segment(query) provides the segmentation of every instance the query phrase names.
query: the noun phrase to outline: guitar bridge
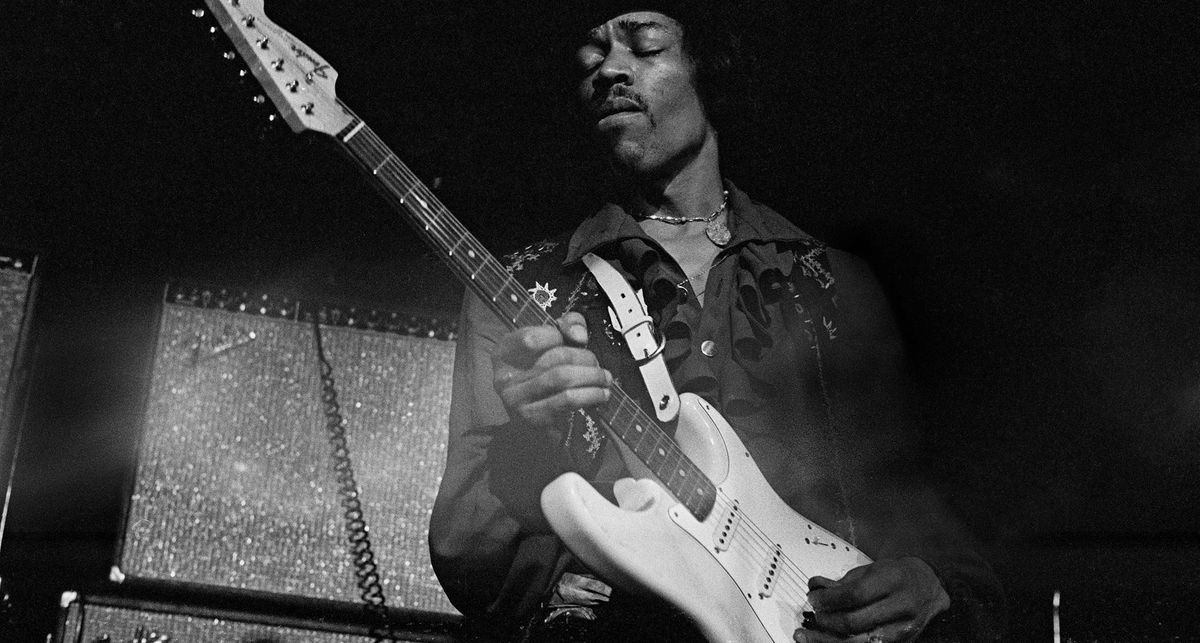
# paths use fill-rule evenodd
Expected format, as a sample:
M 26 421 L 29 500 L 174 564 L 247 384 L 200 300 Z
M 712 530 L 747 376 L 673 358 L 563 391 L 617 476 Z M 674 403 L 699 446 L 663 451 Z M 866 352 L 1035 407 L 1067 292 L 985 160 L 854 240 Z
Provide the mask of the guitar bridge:
M 733 537 L 742 520 L 743 514 L 736 499 L 717 523 L 713 534 L 714 544 L 714 550 L 719 553 L 728 550 Z

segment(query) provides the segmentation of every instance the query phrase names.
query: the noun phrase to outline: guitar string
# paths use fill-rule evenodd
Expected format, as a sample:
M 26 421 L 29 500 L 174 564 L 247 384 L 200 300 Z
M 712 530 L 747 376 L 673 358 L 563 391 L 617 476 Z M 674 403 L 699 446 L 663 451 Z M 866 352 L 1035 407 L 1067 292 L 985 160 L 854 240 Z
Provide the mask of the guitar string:
M 406 205 L 407 195 L 415 193 L 422 198 L 420 214 L 425 215 L 423 222 L 427 233 L 435 237 L 441 236 L 440 243 L 448 248 L 458 247 L 465 241 L 468 247 L 473 245 L 483 250 L 476 255 L 484 258 L 481 265 L 486 282 L 493 276 L 490 272 L 487 259 L 491 257 L 459 223 L 457 231 L 454 225 L 447 227 L 445 223 L 458 223 L 452 218 L 438 217 L 439 210 L 446 210 L 425 187 L 412 174 L 398 159 L 389 164 L 396 157 L 386 147 L 376 143 L 369 138 L 365 139 L 374 145 L 375 150 L 383 159 L 383 164 L 388 166 L 389 172 L 382 175 L 381 180 L 392 182 L 391 171 L 402 171 L 400 178 L 407 179 L 399 185 L 409 188 L 404 198 L 397 198 L 401 205 Z M 782 594 L 791 595 L 795 600 L 806 593 L 807 575 L 787 556 L 781 556 L 779 577 L 776 581 L 776 591 Z M 766 571 L 766 562 L 774 553 L 773 545 L 752 519 L 744 518 L 741 522 L 746 525 L 746 531 L 752 536 L 747 541 L 761 558 L 760 565 Z M 671 442 L 667 442 L 665 447 L 677 452 L 677 447 Z M 459 242 L 453 244 L 451 234 L 458 234 Z M 407 204 L 410 211 L 418 207 L 414 204 Z M 727 509 L 730 505 L 727 498 L 723 501 Z M 506 286 L 508 281 L 507 277 L 500 286 Z M 681 453 L 671 455 L 687 457 Z M 475 271 L 476 278 L 480 274 Z
M 426 215 L 417 229 L 433 237 L 435 241 L 449 249 L 456 246 L 451 241 L 456 233 L 460 241 L 467 241 L 466 253 L 473 252 L 483 260 L 476 271 L 468 273 L 452 262 L 451 267 L 469 282 L 479 283 L 484 290 L 498 294 L 515 282 L 508 273 L 464 228 L 454 229 L 455 220 L 445 221 L 427 205 L 420 208 L 418 215 Z M 370 162 L 359 158 L 360 165 L 372 172 L 387 187 L 394 189 L 397 193 L 384 193 L 388 200 L 415 212 L 418 206 L 412 203 L 410 197 L 414 195 L 427 204 L 441 205 L 433 194 L 419 182 L 385 145 L 380 142 L 366 126 L 355 137 L 366 137 L 367 147 L 380 158 L 381 164 L 377 170 L 370 167 Z M 402 192 L 396 189 L 396 182 L 390 174 L 398 169 L 407 170 L 408 177 L 400 176 L 399 187 L 408 189 Z M 350 143 L 346 141 L 345 146 L 352 151 L 356 151 Z M 547 314 L 543 320 L 548 324 L 553 322 Z M 395 163 L 388 163 L 395 158 Z
M 443 213 L 448 214 L 448 210 L 436 198 L 391 151 L 374 137 L 367 127 L 363 127 L 356 136 L 362 136 L 365 131 L 367 144 L 375 154 L 384 159 L 379 167 L 390 170 L 382 174 L 375 172 L 391 188 L 398 178 L 401 187 L 407 187 L 406 195 L 415 193 L 422 198 L 420 214 L 434 219 L 424 220 L 426 231 L 439 242 L 448 247 L 455 247 L 459 244 L 450 243 L 451 234 L 456 234 L 461 241 L 468 241 L 467 245 L 479 250 L 478 255 L 484 258 L 483 267 L 487 267 L 490 255 L 457 220 L 450 216 L 436 217 Z M 500 268 L 504 287 L 516 282 L 506 270 Z M 406 205 L 410 211 L 415 210 L 417 206 L 406 203 L 406 197 L 393 198 L 402 205 Z M 618 405 L 629 398 L 623 392 L 616 398 Z M 541 320 L 547 323 L 554 323 L 548 315 L 543 315 Z M 491 276 L 486 269 L 483 274 L 485 279 Z M 498 267 L 499 263 L 491 259 L 491 263 Z M 631 408 L 637 408 L 640 414 L 640 408 L 631 403 Z M 674 444 L 668 444 L 674 451 Z M 365 166 L 370 163 L 360 163 Z M 646 422 L 648 426 L 654 423 Z M 393 177 L 392 173 L 400 176 Z
M 451 261 L 451 267 L 469 281 L 491 280 L 488 290 L 495 292 L 504 289 L 510 276 L 483 248 L 481 244 L 453 217 L 438 216 L 439 210 L 449 212 L 436 197 L 407 167 L 345 104 L 338 100 L 338 104 L 362 127 L 348 140 L 339 140 L 352 154 L 362 167 L 395 192 L 384 193 L 389 201 L 394 201 L 422 219 L 417 231 L 429 234 L 448 251 L 472 253 L 480 260 L 475 271 L 467 273 Z M 411 202 L 413 195 L 419 200 L 420 208 Z M 494 280 L 498 272 L 503 274 L 498 284 Z M 365 158 L 370 153 L 377 158 Z
M 468 246 L 474 245 L 481 250 L 477 255 L 485 258 L 481 267 L 487 268 L 487 260 L 490 256 L 461 225 L 447 227 L 444 223 L 457 224 L 456 219 L 445 217 L 438 217 L 439 210 L 446 210 L 403 163 L 396 159 L 394 154 L 370 138 L 365 139 L 374 146 L 376 152 L 391 171 L 401 171 L 401 186 L 409 188 L 405 195 L 415 193 L 422 198 L 420 213 L 430 218 L 424 222 L 430 235 L 442 237 L 441 242 L 446 247 L 453 248 L 466 241 Z M 787 555 L 781 556 L 779 577 L 776 581 L 777 591 L 795 596 L 805 593 L 808 576 Z M 774 553 L 774 546 L 752 519 L 742 518 L 751 538 L 747 540 L 764 560 L 761 566 L 765 568 L 765 563 Z M 666 442 L 665 447 L 677 452 L 677 446 L 672 442 Z M 451 243 L 451 233 L 459 236 L 460 243 Z M 381 176 L 382 181 L 392 179 L 390 172 Z M 401 205 L 405 205 L 406 198 L 398 199 Z M 407 205 L 410 210 L 416 209 L 417 205 Z M 730 505 L 726 497 L 724 504 L 727 509 Z M 491 277 L 490 272 L 484 270 L 485 277 Z M 681 453 L 671 455 L 687 457 Z
M 492 271 L 500 274 L 503 287 L 511 287 L 515 282 L 511 275 L 496 262 L 482 245 L 449 212 L 445 207 L 394 153 L 386 147 L 368 127 L 355 125 L 355 138 L 342 142 L 352 152 L 358 152 L 356 159 L 362 167 L 375 166 L 372 172 L 387 187 L 392 188 L 392 192 L 384 192 L 392 201 L 397 202 L 422 221 L 425 232 L 437 243 L 451 249 L 466 245 L 469 251 L 479 249 L 476 258 L 482 258 L 483 280 L 477 278 L 472 281 L 490 281 Z M 715 492 L 715 488 L 665 434 L 659 429 L 650 448 L 659 450 L 665 461 L 674 461 L 681 465 L 686 462 L 699 479 L 704 479 Z M 618 412 L 623 409 L 632 409 L 646 426 L 657 427 L 631 399 L 617 387 L 618 393 L 613 399 Z M 543 314 L 538 321 L 545 323 L 554 323 L 550 315 Z M 419 199 L 420 209 L 407 198 L 414 193 Z M 455 270 L 463 275 L 479 277 L 479 271 L 470 272 Z M 400 197 L 394 195 L 402 190 L 396 188 L 397 182 L 401 188 L 407 188 Z M 375 159 L 364 158 L 370 155 L 380 160 L 376 166 Z M 512 290 L 524 290 L 517 284 Z M 351 110 L 343 105 L 346 112 L 352 114 Z M 459 239 L 452 243 L 452 234 Z M 365 141 L 365 146 L 355 141 Z M 451 263 L 457 270 L 459 265 Z
M 420 213 L 427 216 L 422 221 L 424 231 L 450 251 L 461 252 L 460 245 L 482 259 L 477 271 L 468 273 L 454 266 L 463 276 L 472 281 L 480 281 L 481 276 L 493 286 L 492 291 L 501 290 L 515 281 L 465 227 L 452 216 L 438 216 L 450 213 L 437 198 L 386 145 L 364 125 L 356 137 L 363 136 L 368 148 L 380 157 L 380 166 L 372 172 L 390 187 L 394 187 L 392 174 L 399 172 L 399 186 L 408 188 L 403 196 L 391 198 L 411 211 L 416 210 L 417 206 L 408 202 L 408 196 L 415 194 L 420 198 Z M 807 595 L 808 577 L 789 555 L 781 554 L 775 592 L 788 595 L 796 599 Z M 773 543 L 752 519 L 744 516 L 737 526 L 739 530 L 745 524 L 751 551 L 743 546 L 738 552 L 762 555 L 762 564 L 756 565 L 751 557 L 751 567 L 766 567 L 765 562 L 774 555 L 775 548 Z M 672 441 L 665 444 L 678 457 L 687 458 Z M 721 502 L 726 510 L 733 506 L 731 502 L 722 492 Z M 498 266 L 503 275 L 497 284 L 495 279 Z M 554 321 L 547 315 L 543 315 L 547 322 Z M 796 601 L 807 605 L 807 599 Z M 350 149 L 350 141 L 342 142 Z M 363 168 L 370 164 L 363 162 Z
M 428 217 L 448 212 L 412 174 L 410 170 L 401 162 L 397 160 L 388 167 L 381 179 L 390 183 L 400 179 L 402 187 L 410 187 L 406 194 L 414 192 L 425 198 L 421 203 L 422 210 L 419 214 Z M 444 222 L 434 219 L 426 222 L 430 235 L 436 237 L 440 235 L 444 238 L 455 233 L 479 249 L 485 265 L 490 255 L 452 216 L 446 216 Z M 660 448 L 671 453 L 664 453 L 664 459 L 687 464 L 694 469 L 697 476 L 703 475 L 686 456 L 678 450 L 676 445 L 660 431 L 656 432 L 651 448 Z M 618 412 L 623 408 L 633 410 L 635 414 L 643 416 L 642 422 L 648 426 L 656 425 L 646 417 L 640 408 L 622 391 L 620 395 L 614 396 Z M 368 135 L 365 140 L 371 145 L 376 156 L 384 158 L 381 168 L 396 156 Z M 505 270 L 503 274 L 506 284 L 511 280 L 511 276 Z M 445 246 L 452 246 L 448 239 L 440 240 Z M 408 210 L 416 210 L 416 205 L 409 205 Z M 715 486 L 708 480 L 710 486 L 715 492 Z M 552 322 L 547 315 L 545 322 Z M 402 205 L 405 200 L 398 199 Z M 398 177 L 391 176 L 397 172 Z M 483 275 L 488 276 L 486 270 Z
M 744 517 L 737 527 L 744 530 L 743 543 L 748 544 L 751 553 L 760 557 L 753 566 L 761 569 L 766 573 L 767 563 L 775 554 L 775 546 L 753 519 Z M 781 553 L 778 569 L 779 577 L 776 581 L 777 591 L 784 592 L 790 591 L 791 595 L 805 595 L 807 590 L 808 575 L 796 563 L 791 556 Z M 732 503 L 722 491 L 713 507 L 713 511 L 728 512 L 733 507 Z M 678 451 L 677 445 L 669 438 L 665 438 L 672 451 Z M 630 442 L 629 446 L 636 451 L 638 446 Z M 680 452 L 677 457 L 687 459 L 686 455 Z
M 773 545 L 753 520 L 743 518 L 736 528 L 731 538 L 730 552 L 750 562 L 748 567 L 761 570 L 762 578 L 750 579 L 756 584 L 749 588 L 757 591 L 767 572 L 768 566 L 765 562 L 774 556 L 775 549 Z M 802 609 L 807 605 L 807 585 L 809 577 L 785 552 L 780 559 L 778 576 L 773 593 L 785 596 Z M 749 532 L 741 541 L 750 545 L 735 548 L 737 531 L 743 529 L 742 524 L 746 525 L 745 530 Z M 734 505 L 722 491 L 722 501 L 726 509 Z
M 752 568 L 761 570 L 762 578 L 754 581 L 765 581 L 768 568 L 768 562 L 774 557 L 776 549 L 773 543 L 752 519 L 743 518 L 731 538 L 730 551 L 745 554 L 750 561 Z M 800 598 L 799 603 L 806 603 L 807 585 L 809 577 L 785 551 L 780 554 L 774 592 L 781 593 Z M 722 500 L 726 509 L 734 505 L 722 491 Z M 738 529 L 745 532 L 740 539 L 742 546 L 735 550 L 734 545 L 738 543 Z
M 399 196 L 385 192 L 385 197 L 414 212 L 416 207 L 407 202 L 409 196 L 416 194 L 420 200 L 422 214 L 428 214 L 432 219 L 423 221 L 423 232 L 446 245 L 452 254 L 465 242 L 467 252 L 474 252 L 483 259 L 477 270 L 467 273 L 460 266 L 450 262 L 452 270 L 459 273 L 466 281 L 480 283 L 480 287 L 494 293 L 501 293 L 506 289 L 523 290 L 515 280 L 466 229 L 453 217 L 438 217 L 439 211 L 449 213 L 444 205 L 374 133 L 370 128 L 339 99 L 335 99 L 337 104 L 352 117 L 355 126 L 362 125 L 358 132 L 344 140 L 337 136 L 339 143 L 353 153 L 359 136 L 364 136 L 366 151 L 376 152 L 380 164 L 372 169 L 366 160 L 352 154 L 364 169 L 370 170 L 386 187 L 392 187 L 392 175 L 398 172 L 402 188 L 407 183 L 408 190 Z M 748 541 L 760 556 L 773 556 L 774 546 L 755 522 L 744 515 L 737 528 L 745 524 L 751 536 Z M 791 574 L 782 575 L 776 582 L 790 581 L 780 587 L 783 592 L 791 593 L 795 596 L 806 595 L 806 586 L 801 588 Z M 786 554 L 782 559 L 784 570 L 791 572 L 807 583 L 807 576 Z M 672 454 L 691 462 L 672 440 L 667 442 Z M 514 325 L 525 314 L 529 304 L 527 299 L 512 318 Z M 533 310 L 539 321 L 550 323 L 554 321 L 544 310 Z M 714 501 L 713 511 L 719 501 L 728 509 L 733 505 L 723 492 Z M 326 95 L 323 85 L 312 85 L 315 91 Z M 457 235 L 459 242 L 451 244 L 452 234 Z M 741 555 L 747 555 L 743 548 L 738 548 Z M 758 567 L 752 559 L 750 568 Z M 657 427 L 656 423 L 648 423 L 649 426 Z M 386 170 L 382 177 L 379 170 Z

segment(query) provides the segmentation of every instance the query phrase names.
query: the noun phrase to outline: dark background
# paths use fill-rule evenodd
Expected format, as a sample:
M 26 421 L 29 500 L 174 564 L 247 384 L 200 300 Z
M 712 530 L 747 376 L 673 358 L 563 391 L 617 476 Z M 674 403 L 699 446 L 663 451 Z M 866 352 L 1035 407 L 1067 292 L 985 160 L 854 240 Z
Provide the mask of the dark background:
M 761 113 L 736 142 L 730 177 L 799 225 L 870 259 L 892 298 L 928 399 L 929 451 L 953 498 L 987 545 L 1011 595 L 1014 640 L 1050 640 L 1050 593 L 1063 591 L 1064 633 L 1077 641 L 1186 640 L 1198 634 L 1189 610 L 1200 596 L 1200 454 L 1200 266 L 1195 247 L 1200 225 L 1200 10 L 1192 3 L 1088 2 L 1071 5 L 858 2 L 749 4 L 763 74 Z M 328 301 L 356 302 L 453 319 L 462 292 L 327 139 L 293 134 L 252 99 L 260 90 L 220 54 L 230 47 L 185 3 L 9 1 L 0 14 L 0 245 L 39 252 L 41 286 L 33 321 L 32 392 L 0 565 L 14 605 L 8 628 L 29 636 L 50 631 L 58 592 L 104 585 L 136 432 L 136 408 L 157 297 L 166 279 L 182 278 Z M 502 253 L 578 219 L 593 203 L 594 184 L 579 177 L 595 170 L 570 136 L 556 61 L 570 4 L 341 1 L 271 3 L 270 16 L 329 60 L 340 73 L 339 96 L 378 132 L 488 246 Z

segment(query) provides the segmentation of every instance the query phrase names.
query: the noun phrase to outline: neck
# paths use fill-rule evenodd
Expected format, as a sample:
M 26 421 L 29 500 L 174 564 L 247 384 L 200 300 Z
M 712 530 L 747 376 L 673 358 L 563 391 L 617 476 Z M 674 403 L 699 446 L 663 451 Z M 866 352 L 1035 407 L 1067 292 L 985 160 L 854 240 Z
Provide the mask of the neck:
M 723 184 L 720 171 L 715 132 L 711 133 L 697 151 L 676 167 L 660 175 L 643 175 L 630 177 L 628 201 L 633 210 L 643 216 L 663 216 L 672 218 L 706 216 L 721 206 L 723 198 Z M 697 226 L 688 226 L 703 229 L 702 223 Z

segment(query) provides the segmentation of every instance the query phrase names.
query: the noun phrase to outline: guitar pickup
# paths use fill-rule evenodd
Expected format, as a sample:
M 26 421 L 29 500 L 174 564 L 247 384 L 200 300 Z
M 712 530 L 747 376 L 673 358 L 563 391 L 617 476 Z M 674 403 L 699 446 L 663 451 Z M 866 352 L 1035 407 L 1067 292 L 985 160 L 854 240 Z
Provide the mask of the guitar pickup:
M 738 527 L 743 519 L 743 515 L 737 501 L 734 501 L 731 506 L 727 509 L 716 524 L 713 535 L 714 545 L 714 550 L 718 553 L 728 550 Z
M 779 577 L 782 573 L 783 557 L 782 547 L 777 543 L 772 548 L 770 558 L 766 561 L 760 576 L 759 590 L 758 595 L 761 600 L 772 596 L 776 584 Z

